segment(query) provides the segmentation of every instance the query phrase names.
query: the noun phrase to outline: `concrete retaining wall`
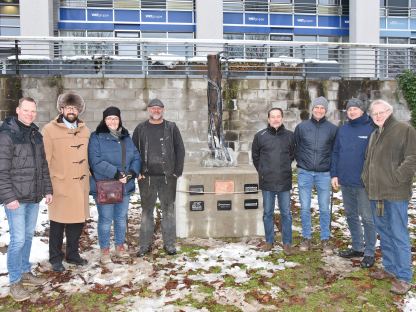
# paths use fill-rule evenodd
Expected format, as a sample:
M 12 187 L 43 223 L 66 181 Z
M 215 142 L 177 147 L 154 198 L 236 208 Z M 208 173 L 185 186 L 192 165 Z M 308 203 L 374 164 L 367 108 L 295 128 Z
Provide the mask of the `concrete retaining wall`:
M 208 150 L 207 139 L 207 79 L 189 78 L 76 78 L 62 77 L 45 78 L 25 77 L 21 78 L 5 77 L 0 79 L 0 88 L 1 96 L 0 105 L 1 119 L 14 111 L 18 99 L 21 95 L 34 97 L 39 103 L 37 124 L 41 127 L 57 115 L 56 100 L 61 92 L 71 90 L 77 92 L 83 96 L 87 104 L 87 110 L 82 117 L 93 131 L 101 119 L 103 110 L 110 105 L 118 106 L 122 111 L 123 124 L 132 132 L 137 123 L 147 119 L 146 104 L 148 100 L 158 96 L 166 105 L 166 119 L 175 121 L 181 130 L 186 147 L 188 163 L 198 163 Z M 328 114 L 330 120 L 338 124 L 343 118 L 346 101 L 352 96 L 361 98 L 368 102 L 377 98 L 383 98 L 395 106 L 396 116 L 401 120 L 409 121 L 410 115 L 404 100 L 397 92 L 397 85 L 395 81 L 375 81 L 369 80 L 333 81 L 271 80 L 246 79 L 233 81 L 233 92 L 226 92 L 236 98 L 236 110 L 232 109 L 231 100 L 229 94 L 225 99 L 223 116 L 226 141 L 235 152 L 235 156 L 240 164 L 250 163 L 251 142 L 255 133 L 266 126 L 267 110 L 273 107 L 281 107 L 285 112 L 285 125 L 291 130 L 304 118 L 308 117 L 310 100 L 323 94 L 331 102 Z

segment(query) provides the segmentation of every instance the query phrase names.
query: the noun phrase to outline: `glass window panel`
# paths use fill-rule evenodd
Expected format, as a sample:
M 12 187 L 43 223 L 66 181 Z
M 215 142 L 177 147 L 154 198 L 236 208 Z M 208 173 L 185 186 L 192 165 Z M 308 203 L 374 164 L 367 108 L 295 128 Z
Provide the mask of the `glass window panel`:
M 63 42 L 61 46 L 60 45 L 60 50 L 56 51 L 57 56 L 69 56 L 86 55 L 86 43 L 80 42 Z M 59 35 L 63 37 L 85 37 L 85 31 L 71 31 L 59 30 Z
M 6 5 L 4 6 L 0 6 L 0 14 L 5 15 L 19 15 L 20 13 L 19 6 Z
M 63 7 L 74 7 L 85 8 L 87 5 L 87 0 L 61 0 L 60 2 L 60 6 Z
M 87 0 L 87 7 L 113 7 L 113 1 L 111 0 Z
M 0 34 L 3 36 L 19 36 L 20 34 L 20 28 L 12 27 L 1 27 L 0 30 Z
M 114 53 L 113 44 L 111 43 L 93 42 L 89 42 L 87 43 L 88 53 L 91 54 L 98 54 L 113 55 Z M 113 32 L 111 31 L 87 31 L 87 36 L 90 37 L 96 37 L 100 38 L 107 37 L 113 37 Z
M 256 11 L 267 12 L 268 10 L 268 0 L 245 0 L 245 11 Z
M 292 0 L 270 0 L 270 3 L 279 3 L 288 4 L 292 3 Z
M 407 58 L 408 51 L 407 49 L 399 48 L 388 48 L 388 74 L 393 76 L 402 72 L 406 69 L 407 69 L 408 63 L 408 56 Z M 387 39 L 389 44 L 407 44 L 409 40 L 407 39 L 409 38 L 389 38 Z
M 294 53 L 295 57 L 300 58 L 311 58 L 316 59 L 317 57 L 317 47 L 308 45 L 309 46 L 299 47 L 295 47 L 295 51 Z M 296 41 L 317 42 L 317 37 L 315 36 L 295 36 L 294 39 Z
M 140 55 L 140 45 L 136 43 L 126 43 L 122 42 L 124 43 L 118 43 L 114 46 L 116 46 L 116 55 L 128 57 L 139 57 Z M 140 33 L 136 32 L 117 32 L 115 37 L 122 38 L 138 38 L 140 37 Z
M 19 0 L 0 0 L 0 4 L 10 4 L 8 5 L 13 4 L 19 4 Z
M 255 59 L 259 59 L 266 58 L 267 56 L 268 48 L 263 45 L 246 45 L 245 48 L 245 56 L 246 58 Z M 267 41 L 269 36 L 268 35 L 260 34 L 246 34 L 245 37 L 246 40 L 252 40 Z
M 295 13 L 316 13 L 316 0 L 294 0 Z
M 416 8 L 416 0 L 411 0 L 411 8 Z
M 181 44 L 169 44 L 168 47 L 168 53 L 177 55 L 186 56 L 193 56 L 194 46 L 193 44 L 189 44 L 185 45 L 183 43 Z M 168 38 L 177 39 L 193 39 L 194 37 L 193 33 L 168 33 Z
M 319 0 L 319 4 L 324 5 L 332 5 L 336 6 L 339 5 L 339 0 Z
M 288 57 L 293 56 L 293 50 L 291 47 L 287 46 L 288 47 L 282 46 L 274 46 L 270 47 L 270 57 L 281 57 L 283 56 Z M 292 36 L 271 34 L 270 36 L 270 40 L 273 41 L 291 41 L 293 40 Z
M 146 9 L 166 9 L 166 0 L 141 0 L 141 8 Z
M 226 11 L 243 11 L 243 1 L 229 0 L 223 0 L 223 10 Z
M 140 0 L 113 0 L 114 4 L 114 8 L 140 8 Z
M 20 26 L 20 18 L 18 17 L 8 17 L 2 16 L 0 19 L 0 25 L 5 26 Z
M 338 60 L 338 47 L 330 47 L 320 46 L 319 48 L 318 46 L 318 51 L 319 59 L 322 60 Z M 319 36 L 318 40 L 320 41 L 318 42 L 339 42 L 339 37 L 329 36 Z
M 243 58 L 244 56 L 244 50 L 243 46 L 239 45 L 227 45 L 224 50 L 228 58 Z M 223 38 L 226 40 L 244 40 L 244 34 L 224 33 Z
M 145 43 L 144 50 L 146 54 L 156 54 L 167 53 L 167 45 L 165 44 L 161 44 L 155 43 L 149 44 Z M 141 35 L 142 38 L 167 38 L 167 33 L 165 32 L 142 32 Z

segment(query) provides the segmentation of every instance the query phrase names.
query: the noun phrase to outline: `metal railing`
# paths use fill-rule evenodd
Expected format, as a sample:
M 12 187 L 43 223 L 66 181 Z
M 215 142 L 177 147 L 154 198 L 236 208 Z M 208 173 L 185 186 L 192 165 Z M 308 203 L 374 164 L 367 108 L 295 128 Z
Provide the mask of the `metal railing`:
M 149 76 L 187 76 L 207 74 L 207 55 L 220 53 L 223 77 L 248 77 L 324 79 L 359 78 L 390 79 L 407 69 L 416 70 L 416 45 L 406 44 L 378 44 L 328 43 L 281 41 L 237 40 L 158 39 L 70 37 L 0 37 L 0 69 L 2 74 L 15 75 L 41 75 L 45 76 L 64 75 L 98 75 Z

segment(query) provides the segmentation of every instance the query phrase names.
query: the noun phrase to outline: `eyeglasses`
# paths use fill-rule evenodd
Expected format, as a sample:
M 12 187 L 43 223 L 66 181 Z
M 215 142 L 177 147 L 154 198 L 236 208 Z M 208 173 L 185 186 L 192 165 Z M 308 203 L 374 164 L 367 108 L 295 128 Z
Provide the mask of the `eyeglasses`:
M 64 110 L 69 111 L 78 112 L 78 108 L 74 106 L 66 106 L 65 105 Z
M 116 117 L 106 117 L 105 120 L 108 121 L 119 121 L 119 117 L 114 116 Z
M 387 108 L 386 110 L 378 112 L 373 112 L 372 111 L 371 116 L 376 117 L 383 116 L 389 111 Z

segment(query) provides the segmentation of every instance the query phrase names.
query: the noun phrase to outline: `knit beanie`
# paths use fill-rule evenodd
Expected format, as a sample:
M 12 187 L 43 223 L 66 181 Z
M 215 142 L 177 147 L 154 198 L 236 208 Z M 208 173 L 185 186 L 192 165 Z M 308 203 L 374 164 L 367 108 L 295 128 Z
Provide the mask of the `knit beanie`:
M 351 107 L 356 107 L 360 109 L 364 112 L 366 112 L 366 109 L 364 103 L 360 100 L 356 98 L 350 98 L 352 99 L 348 100 L 346 107 L 346 111 L 347 110 Z
M 328 102 L 326 98 L 322 96 L 321 96 L 317 98 L 315 98 L 312 102 L 312 109 L 319 105 L 324 107 L 326 112 L 327 110 L 328 112 Z
M 116 116 L 120 118 L 121 116 L 120 109 L 116 107 L 112 106 L 111 106 L 107 108 L 103 111 L 103 119 L 104 119 L 109 116 Z

